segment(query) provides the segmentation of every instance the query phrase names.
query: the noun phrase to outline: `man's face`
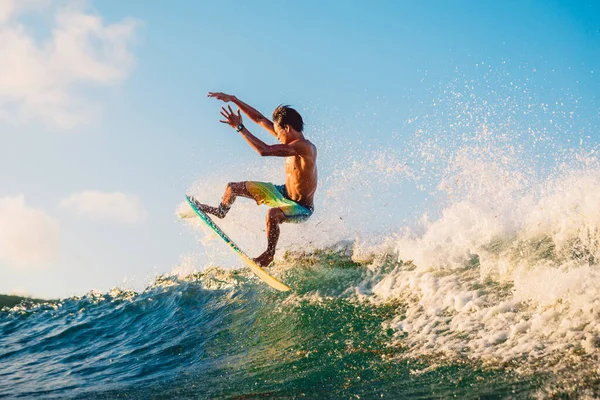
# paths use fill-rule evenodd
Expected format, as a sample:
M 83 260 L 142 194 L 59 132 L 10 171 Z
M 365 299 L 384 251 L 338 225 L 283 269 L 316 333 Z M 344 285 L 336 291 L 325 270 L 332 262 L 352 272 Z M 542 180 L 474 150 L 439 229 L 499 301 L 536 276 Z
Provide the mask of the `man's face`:
M 286 136 L 286 131 L 276 122 L 274 122 L 274 129 L 277 136 L 277 139 L 281 142 L 283 142 Z

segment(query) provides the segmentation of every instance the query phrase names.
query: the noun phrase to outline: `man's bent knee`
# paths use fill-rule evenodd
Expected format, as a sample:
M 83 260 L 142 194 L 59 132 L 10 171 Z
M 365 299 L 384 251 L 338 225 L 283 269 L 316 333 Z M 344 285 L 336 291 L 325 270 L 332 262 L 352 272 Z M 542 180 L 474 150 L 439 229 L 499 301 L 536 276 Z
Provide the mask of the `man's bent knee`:
M 280 223 L 284 221 L 286 218 L 286 216 L 282 210 L 278 208 L 272 208 L 268 210 L 267 215 L 267 221 L 270 222 Z
M 247 191 L 246 186 L 246 182 L 228 182 L 226 186 L 228 191 L 230 191 L 235 194 L 245 194 Z

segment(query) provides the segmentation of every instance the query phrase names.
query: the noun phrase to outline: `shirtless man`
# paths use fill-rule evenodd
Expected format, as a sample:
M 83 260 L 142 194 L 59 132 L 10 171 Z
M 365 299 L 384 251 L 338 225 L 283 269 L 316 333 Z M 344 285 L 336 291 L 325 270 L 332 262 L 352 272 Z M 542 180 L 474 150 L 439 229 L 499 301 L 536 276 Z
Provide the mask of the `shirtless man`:
M 192 199 L 199 209 L 223 219 L 238 196 L 254 199 L 258 205 L 263 204 L 272 207 L 267 214 L 266 224 L 268 243 L 267 250 L 254 260 L 259 266 L 267 266 L 272 262 L 280 233 L 279 224 L 283 222 L 304 222 L 311 216 L 314 210 L 313 201 L 317 185 L 317 169 L 316 165 L 317 151 L 315 145 L 306 139 L 303 134 L 303 120 L 299 113 L 289 106 L 280 105 L 273 112 L 273 122 L 252 107 L 233 96 L 218 92 L 209 92 L 208 96 L 226 102 L 232 102 L 239 107 L 236 114 L 230 106 L 222 107 L 221 114 L 225 119 L 219 121 L 225 123 L 236 129 L 253 149 L 262 156 L 285 157 L 286 180 L 284 185 L 275 185 L 271 183 L 249 181 L 228 183 L 220 205 L 215 208 Z M 252 120 L 277 138 L 281 144 L 269 145 L 257 138 L 243 125 L 240 110 Z

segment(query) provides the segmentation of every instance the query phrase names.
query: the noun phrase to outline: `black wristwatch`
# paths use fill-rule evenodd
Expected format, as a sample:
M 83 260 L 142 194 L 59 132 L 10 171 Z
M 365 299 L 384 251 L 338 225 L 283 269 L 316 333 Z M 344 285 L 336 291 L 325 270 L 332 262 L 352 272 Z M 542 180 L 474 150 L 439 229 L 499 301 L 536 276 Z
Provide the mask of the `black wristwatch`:
M 236 129 L 237 132 L 239 132 L 243 130 L 244 129 L 244 125 L 243 124 L 239 124 Z

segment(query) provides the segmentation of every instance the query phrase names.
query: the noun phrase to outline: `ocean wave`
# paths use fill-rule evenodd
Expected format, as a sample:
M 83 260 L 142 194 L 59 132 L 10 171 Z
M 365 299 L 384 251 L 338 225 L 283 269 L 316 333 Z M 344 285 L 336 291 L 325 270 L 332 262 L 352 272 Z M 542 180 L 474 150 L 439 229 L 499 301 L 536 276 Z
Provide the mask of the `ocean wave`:
M 466 396 L 504 393 L 509 385 L 525 396 L 594 392 L 598 370 L 594 363 L 599 344 L 586 336 L 595 327 L 592 308 L 576 310 L 567 298 L 542 304 L 515 298 L 514 284 L 482 277 L 473 258 L 461 268 L 420 267 L 413 261 L 400 261 L 396 247 L 368 256 L 359 242 L 345 242 L 313 252 L 288 252 L 271 271 L 295 289 L 291 294 L 272 291 L 246 270 L 233 270 L 214 267 L 184 276 L 169 274 L 160 276 L 142 292 L 115 289 L 107 293 L 91 292 L 85 295 L 42 304 L 24 304 L 0 312 L 2 341 L 0 394 L 43 398 L 111 398 L 122 396 L 141 398 L 153 395 L 212 398 L 244 396 L 311 397 L 341 397 L 357 394 L 366 398 L 392 393 L 398 396 L 427 396 L 422 384 L 448 395 Z M 36 371 L 45 371 L 34 380 L 22 382 L 21 375 L 33 376 Z M 575 389 L 565 383 L 572 382 L 575 370 L 578 384 Z M 399 384 L 409 378 L 410 384 Z

